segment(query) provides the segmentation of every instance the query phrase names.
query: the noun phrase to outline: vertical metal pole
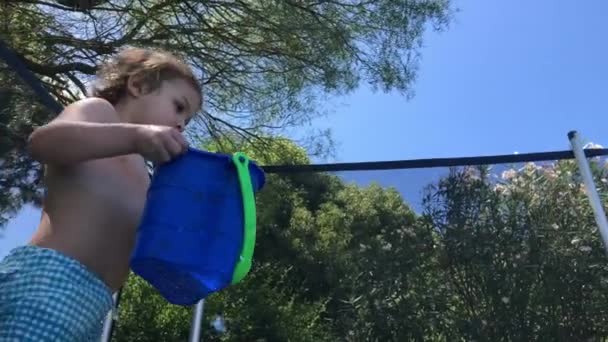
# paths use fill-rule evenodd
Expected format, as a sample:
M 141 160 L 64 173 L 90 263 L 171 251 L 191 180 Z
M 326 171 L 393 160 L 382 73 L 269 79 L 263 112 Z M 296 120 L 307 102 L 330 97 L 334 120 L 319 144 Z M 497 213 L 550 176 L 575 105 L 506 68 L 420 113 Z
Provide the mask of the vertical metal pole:
M 105 320 L 101 337 L 100 342 L 110 342 L 111 340 L 115 321 L 117 318 L 116 316 L 119 304 L 122 291 L 122 287 L 120 290 L 113 295 L 113 302 L 114 304 L 112 309 L 108 313 Z
M 572 131 L 567 134 L 569 139 L 579 167 L 587 190 L 587 194 L 591 205 L 592 206 L 597 224 L 606 249 L 608 252 L 608 221 L 605 214 L 601 200 L 598 194 L 588 162 L 577 132 L 576 131 Z
M 193 316 L 190 331 L 189 342 L 200 342 L 202 331 L 202 324 L 204 312 L 204 299 L 198 302 L 195 307 L 193 312 Z

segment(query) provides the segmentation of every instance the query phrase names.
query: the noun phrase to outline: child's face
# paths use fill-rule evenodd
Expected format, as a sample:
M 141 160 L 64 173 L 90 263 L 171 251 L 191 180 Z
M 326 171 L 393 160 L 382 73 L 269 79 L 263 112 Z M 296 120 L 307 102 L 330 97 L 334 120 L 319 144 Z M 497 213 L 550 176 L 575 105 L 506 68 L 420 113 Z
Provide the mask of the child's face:
M 137 111 L 134 116 L 136 123 L 159 125 L 174 127 L 182 131 L 196 111 L 200 108 L 201 95 L 187 82 L 181 79 L 162 81 L 160 88 L 149 92 L 142 92 L 135 89 L 136 96 L 132 100 Z

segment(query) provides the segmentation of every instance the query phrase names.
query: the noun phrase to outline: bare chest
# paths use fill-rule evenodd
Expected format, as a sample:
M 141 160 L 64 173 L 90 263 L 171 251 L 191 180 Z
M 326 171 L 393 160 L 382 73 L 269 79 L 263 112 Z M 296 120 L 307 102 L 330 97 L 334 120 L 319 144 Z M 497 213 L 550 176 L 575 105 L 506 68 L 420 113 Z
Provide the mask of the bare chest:
M 136 225 L 144 209 L 149 182 L 149 177 L 144 163 L 141 157 L 133 155 L 98 160 L 87 163 L 54 178 L 60 183 L 55 185 L 65 190 L 60 190 L 64 196 L 80 201 L 81 205 L 87 207 L 87 212 L 94 212 L 109 221 L 121 222 L 130 226 Z M 94 206 L 95 210 L 90 207 Z
M 148 174 L 142 158 L 137 156 L 123 156 L 107 161 L 104 165 L 97 168 L 100 177 L 106 179 L 100 185 L 102 187 L 96 190 L 101 193 L 107 190 L 107 198 L 113 201 L 118 208 L 114 208 L 117 212 L 125 215 L 133 220 L 138 220 L 144 208 L 145 204 L 147 191 L 150 183 Z

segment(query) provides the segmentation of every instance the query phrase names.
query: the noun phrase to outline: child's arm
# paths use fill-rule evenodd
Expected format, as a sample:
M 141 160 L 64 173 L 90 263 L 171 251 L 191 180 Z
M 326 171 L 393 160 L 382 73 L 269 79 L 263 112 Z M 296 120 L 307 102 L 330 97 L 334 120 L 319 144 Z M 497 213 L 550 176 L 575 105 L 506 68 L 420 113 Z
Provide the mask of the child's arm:
M 113 106 L 105 100 L 94 98 L 79 101 L 67 107 L 58 117 L 48 124 L 37 129 L 31 134 L 29 141 L 29 147 L 32 157 L 42 163 L 55 164 L 72 164 L 89 160 L 138 153 L 150 160 L 164 162 L 186 151 L 187 147 L 185 140 L 178 130 L 170 127 L 121 123 Z

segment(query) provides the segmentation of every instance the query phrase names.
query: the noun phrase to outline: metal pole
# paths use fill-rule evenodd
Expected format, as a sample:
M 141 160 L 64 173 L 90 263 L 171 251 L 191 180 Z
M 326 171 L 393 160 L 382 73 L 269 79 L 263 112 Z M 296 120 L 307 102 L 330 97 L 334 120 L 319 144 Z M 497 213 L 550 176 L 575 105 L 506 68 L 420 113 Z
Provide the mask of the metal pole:
M 195 307 L 193 312 L 193 316 L 190 331 L 189 342 L 200 342 L 202 330 L 202 325 L 204 310 L 204 299 L 198 302 Z
M 596 221 L 605 247 L 608 252 L 608 221 L 605 214 L 601 200 L 598 194 L 588 162 L 577 132 L 576 131 L 572 131 L 567 134 L 569 139 L 584 181 L 586 187 L 589 200 L 593 209 Z
M 114 325 L 114 323 L 117 318 L 117 313 L 121 295 L 122 291 L 122 287 L 121 289 L 113 295 L 113 304 L 114 302 L 113 308 L 109 311 L 107 315 L 104 323 L 103 330 L 100 341 L 103 342 L 109 342 L 111 341 Z

